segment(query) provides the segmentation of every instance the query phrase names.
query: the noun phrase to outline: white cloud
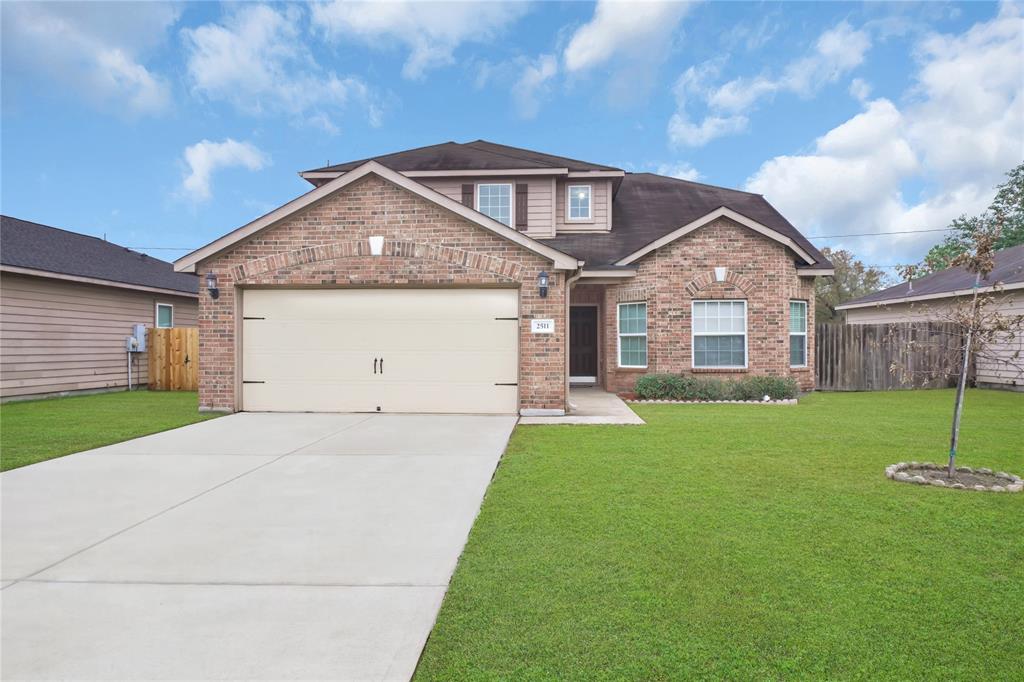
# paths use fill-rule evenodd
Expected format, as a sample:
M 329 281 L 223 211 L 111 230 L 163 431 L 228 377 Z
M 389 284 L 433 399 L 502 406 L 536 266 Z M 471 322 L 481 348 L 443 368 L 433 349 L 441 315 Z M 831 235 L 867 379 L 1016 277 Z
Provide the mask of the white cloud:
M 284 113 L 301 122 L 319 127 L 330 133 L 338 132 L 333 111 L 352 103 L 363 105 L 370 124 L 379 126 L 381 111 L 370 89 L 360 78 L 348 76 L 342 77 L 321 68 L 305 45 L 305 38 L 301 33 L 302 10 L 297 6 L 286 6 L 279 11 L 267 5 L 242 5 L 230 11 L 220 23 L 210 23 L 182 32 L 188 55 L 187 70 L 192 91 L 213 100 L 226 100 L 247 114 Z
M 550 82 L 557 74 L 558 70 L 557 58 L 552 54 L 541 55 L 535 60 L 529 62 L 524 66 L 521 76 L 512 87 L 512 95 L 518 111 L 523 118 L 535 118 L 540 108 L 540 99 L 549 88 Z
M 183 179 L 181 190 L 182 195 L 194 201 L 205 201 L 211 198 L 211 178 L 214 172 L 222 168 L 242 167 L 252 171 L 260 170 L 270 163 L 269 158 L 250 142 L 238 142 L 230 137 L 221 142 L 215 142 L 205 139 L 186 148 L 183 155 L 185 163 L 188 167 L 188 172 Z
M 496 38 L 502 30 L 522 16 L 527 9 L 527 4 L 519 2 L 418 2 L 414 0 L 395 0 L 384 2 L 350 2 L 346 0 L 335 0 L 312 6 L 312 21 L 330 37 L 342 40 L 357 38 L 373 46 L 378 46 L 383 42 L 403 44 L 411 51 L 403 69 L 403 76 L 412 79 L 421 78 L 427 70 L 454 63 L 454 51 L 464 42 L 486 43 Z
M 810 154 L 776 157 L 766 162 L 748 181 L 747 188 L 764 195 L 807 234 L 837 234 L 943 228 L 957 215 L 978 213 L 986 207 L 1005 172 L 1020 162 L 1024 148 L 1024 85 L 1020 65 L 1024 59 L 1024 23 L 1016 6 L 1004 3 L 997 18 L 977 24 L 961 35 L 931 35 L 922 41 L 917 52 L 920 68 L 902 110 L 885 98 L 866 103 L 864 111 L 819 138 Z M 844 241 L 874 262 L 919 259 L 928 246 L 942 237 L 933 232 Z M 911 197 L 904 196 L 907 184 L 928 189 Z
M 182 7 L 168 3 L 141 3 L 130 8 L 111 3 L 53 3 L 19 2 L 2 4 L 3 50 L 6 78 L 13 72 L 42 75 L 76 91 L 97 105 L 132 115 L 154 114 L 166 110 L 171 102 L 170 87 L 164 78 L 148 69 L 142 62 L 145 57 L 165 41 L 169 29 L 178 19 Z
M 702 177 L 701 173 L 688 162 L 676 162 L 672 163 L 663 163 L 658 165 L 655 172 L 659 175 L 663 175 L 680 179 L 692 181 L 698 180 Z
M 622 0 L 598 0 L 593 18 L 574 33 L 565 49 L 563 57 L 566 69 L 570 72 L 586 70 L 603 64 L 615 57 L 644 57 L 667 47 L 675 28 L 691 7 L 690 3 L 670 0 L 662 1 L 629 2 Z
M 580 77 L 594 71 L 608 76 L 607 94 L 608 102 L 617 108 L 627 108 L 641 103 L 657 82 L 658 68 L 668 56 L 678 33 L 678 27 L 694 3 L 668 0 L 636 2 L 620 0 L 598 0 L 592 19 L 572 34 L 562 54 L 562 59 L 567 75 Z
M 721 59 L 713 60 L 687 70 L 680 78 L 676 88 L 678 106 L 668 125 L 669 140 L 674 144 L 681 146 L 701 146 L 719 137 L 740 132 L 747 128 L 747 113 L 761 98 L 781 92 L 788 92 L 803 97 L 810 97 L 827 84 L 832 83 L 862 63 L 871 43 L 870 37 L 866 31 L 854 29 L 845 21 L 819 35 L 814 48 L 809 54 L 789 63 L 778 76 L 763 75 L 736 78 L 718 86 L 709 84 L 721 70 Z M 695 99 L 705 106 L 706 112 L 701 122 L 695 123 L 688 111 Z
M 870 97 L 871 91 L 872 90 L 871 85 L 861 78 L 855 78 L 850 82 L 849 92 L 853 97 L 862 103 L 866 103 Z

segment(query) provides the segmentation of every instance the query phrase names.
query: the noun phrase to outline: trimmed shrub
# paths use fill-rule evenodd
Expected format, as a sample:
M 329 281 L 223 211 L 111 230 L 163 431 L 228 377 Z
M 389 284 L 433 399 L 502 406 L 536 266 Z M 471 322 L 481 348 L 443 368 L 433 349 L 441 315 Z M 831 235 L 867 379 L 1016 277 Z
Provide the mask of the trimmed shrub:
M 750 376 L 735 380 L 726 380 L 688 375 L 664 374 L 648 374 L 637 378 L 635 392 L 640 399 L 680 400 L 710 401 L 715 400 L 762 400 L 765 395 L 775 400 L 795 398 L 798 393 L 798 387 L 795 379 L 787 377 Z

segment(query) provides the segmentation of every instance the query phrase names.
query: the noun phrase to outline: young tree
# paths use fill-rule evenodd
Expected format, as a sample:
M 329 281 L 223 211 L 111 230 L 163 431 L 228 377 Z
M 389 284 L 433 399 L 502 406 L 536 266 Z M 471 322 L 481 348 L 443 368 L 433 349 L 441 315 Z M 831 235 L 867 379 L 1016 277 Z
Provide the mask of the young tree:
M 995 245 L 1000 243 L 1001 216 L 996 213 L 990 230 L 982 226 L 972 234 L 967 248 L 951 260 L 950 267 L 962 267 L 974 276 L 973 294 L 943 304 L 912 306 L 911 315 L 951 323 L 959 340 L 957 344 L 935 344 L 936 348 L 952 348 L 951 352 L 938 351 L 939 367 L 923 370 L 929 373 L 957 377 L 957 388 L 951 430 L 947 475 L 955 477 L 957 452 L 965 391 L 971 360 L 981 358 L 1018 377 L 1024 377 L 1024 358 L 1019 340 L 1024 338 L 1024 315 L 1008 315 L 1004 312 L 1011 297 L 1004 294 L 1001 283 L 986 281 L 995 266 Z M 905 383 L 912 382 L 914 373 L 922 371 L 914 368 L 910 359 L 921 346 L 930 344 L 929 340 L 911 342 L 903 347 L 898 360 L 892 363 L 889 370 Z M 918 265 L 904 268 L 905 276 L 913 277 Z
M 816 311 L 816 322 L 831 322 L 840 320 L 842 313 L 835 307 L 847 301 L 875 292 L 889 285 L 888 277 L 885 272 L 877 268 L 866 266 L 849 251 L 825 248 L 821 251 L 835 266 L 835 276 L 816 278 L 815 287 Z
M 975 235 L 984 232 L 997 233 L 994 250 L 1000 250 L 1024 243 L 1024 162 L 1009 171 L 1005 182 L 997 186 L 995 197 L 987 210 L 979 216 L 962 216 L 953 220 L 949 226 L 955 230 L 942 241 L 931 248 L 921 264 L 921 275 L 945 269 L 961 254 L 971 249 Z

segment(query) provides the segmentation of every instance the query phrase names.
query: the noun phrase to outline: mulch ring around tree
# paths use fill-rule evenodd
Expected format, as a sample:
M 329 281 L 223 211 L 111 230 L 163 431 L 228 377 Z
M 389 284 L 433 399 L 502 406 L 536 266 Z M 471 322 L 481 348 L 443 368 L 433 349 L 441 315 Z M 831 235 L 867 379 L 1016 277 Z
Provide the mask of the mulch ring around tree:
M 1024 482 L 1019 476 L 1002 472 L 994 472 L 990 469 L 985 468 L 957 467 L 953 476 L 949 475 L 947 466 L 928 462 L 921 463 L 912 461 L 895 464 L 886 468 L 886 477 L 896 481 L 965 490 L 973 490 L 991 492 L 1021 492 L 1024 488 Z

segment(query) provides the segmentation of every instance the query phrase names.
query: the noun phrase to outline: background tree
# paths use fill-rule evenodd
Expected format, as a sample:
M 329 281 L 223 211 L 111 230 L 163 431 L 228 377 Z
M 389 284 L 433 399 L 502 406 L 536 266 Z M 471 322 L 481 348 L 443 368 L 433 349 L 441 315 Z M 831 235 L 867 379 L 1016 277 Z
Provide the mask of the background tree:
M 941 242 L 932 247 L 925 256 L 918 276 L 945 269 L 961 254 L 971 251 L 975 234 L 998 234 L 992 248 L 997 251 L 1024 243 L 1024 162 L 1007 172 L 1007 181 L 997 186 L 995 197 L 987 210 L 979 216 L 960 216 L 949 224 L 954 231 Z
M 885 272 L 877 268 L 866 266 L 848 250 L 833 250 L 826 247 L 821 251 L 835 265 L 835 275 L 831 277 L 820 277 L 816 279 L 815 286 L 816 310 L 816 322 L 826 322 L 841 321 L 843 311 L 837 311 L 836 306 L 848 301 L 877 291 L 890 285 L 889 278 Z

